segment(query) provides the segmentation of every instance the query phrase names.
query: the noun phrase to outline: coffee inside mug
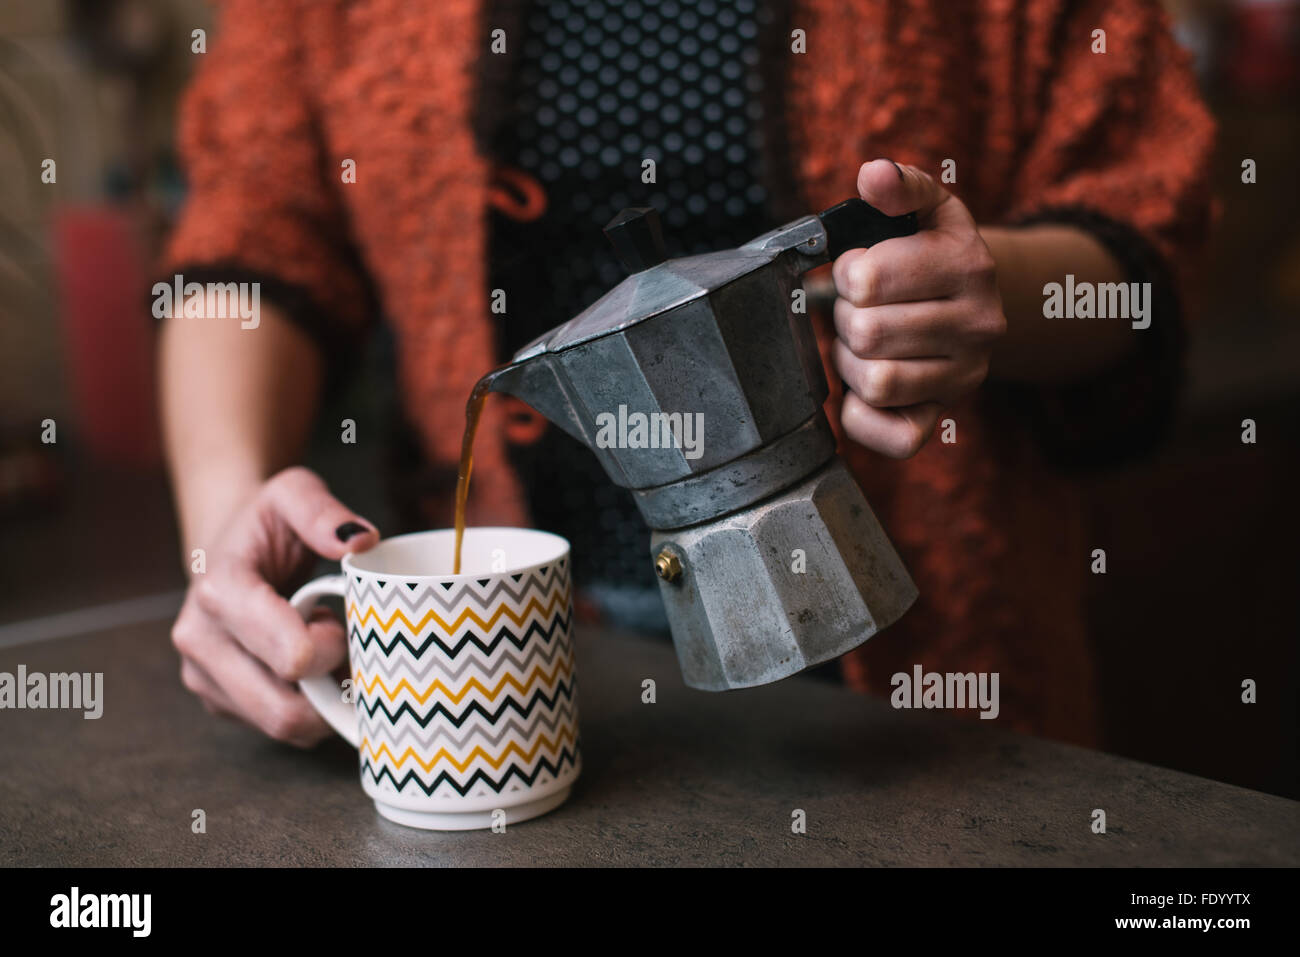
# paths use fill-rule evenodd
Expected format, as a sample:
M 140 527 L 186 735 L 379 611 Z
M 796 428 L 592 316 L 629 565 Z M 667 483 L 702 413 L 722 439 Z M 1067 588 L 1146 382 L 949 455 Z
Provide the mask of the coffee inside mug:
M 560 536 L 545 532 L 505 527 L 473 527 L 466 529 L 463 547 L 461 575 L 453 575 L 455 533 L 452 529 L 414 533 L 383 540 L 370 550 L 349 555 L 344 565 L 359 572 L 400 576 L 407 579 L 434 578 L 442 580 L 464 580 L 491 574 L 500 574 L 556 561 L 568 551 L 568 542 Z

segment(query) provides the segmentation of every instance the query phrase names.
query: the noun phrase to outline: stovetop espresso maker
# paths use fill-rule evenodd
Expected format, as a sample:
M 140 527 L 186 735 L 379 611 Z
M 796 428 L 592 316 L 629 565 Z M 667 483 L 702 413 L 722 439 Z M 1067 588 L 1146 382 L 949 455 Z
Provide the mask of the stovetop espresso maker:
M 625 209 L 604 229 L 631 275 L 579 315 L 526 345 L 492 380 L 490 389 L 518 397 L 593 450 L 613 482 L 629 489 L 652 532 L 651 551 L 684 680 L 695 689 L 724 690 L 771 683 L 851 650 L 899 618 L 917 597 L 917 589 L 840 457 L 822 405 L 829 393 L 814 333 L 803 303 L 801 275 L 846 251 L 917 231 L 915 216 L 888 217 L 856 198 L 781 226 L 735 249 L 667 260 L 657 213 L 651 208 Z M 694 446 L 682 441 L 686 417 L 704 427 Z M 654 433 L 624 436 L 618 427 L 632 420 Z

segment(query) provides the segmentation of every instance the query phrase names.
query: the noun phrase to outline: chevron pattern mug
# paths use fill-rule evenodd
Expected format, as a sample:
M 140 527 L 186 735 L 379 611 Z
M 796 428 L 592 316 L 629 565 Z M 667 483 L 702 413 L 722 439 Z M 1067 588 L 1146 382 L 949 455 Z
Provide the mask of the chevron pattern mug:
M 359 749 L 361 785 L 383 817 L 408 826 L 440 830 L 467 830 L 523 821 L 550 811 L 565 800 L 581 768 L 577 719 L 568 541 L 551 533 L 513 528 L 471 528 L 465 533 L 463 563 L 469 574 L 441 574 L 453 565 L 454 531 L 440 530 L 387 538 L 368 551 L 344 556 L 341 573 L 316 579 L 299 589 L 290 602 L 306 619 L 321 596 L 343 596 L 349 640 L 350 683 L 343 687 L 330 675 L 300 681 L 305 696 L 337 732 Z

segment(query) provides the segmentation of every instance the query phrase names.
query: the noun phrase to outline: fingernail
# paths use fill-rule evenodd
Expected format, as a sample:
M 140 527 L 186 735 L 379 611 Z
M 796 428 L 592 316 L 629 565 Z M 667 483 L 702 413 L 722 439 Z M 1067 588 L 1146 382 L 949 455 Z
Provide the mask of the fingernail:
M 905 181 L 905 177 L 900 165 L 891 159 L 889 160 L 896 170 L 898 174 L 900 181 Z
M 342 542 L 346 542 L 351 538 L 359 534 L 371 531 L 366 525 L 353 521 L 342 523 L 336 530 L 336 537 Z

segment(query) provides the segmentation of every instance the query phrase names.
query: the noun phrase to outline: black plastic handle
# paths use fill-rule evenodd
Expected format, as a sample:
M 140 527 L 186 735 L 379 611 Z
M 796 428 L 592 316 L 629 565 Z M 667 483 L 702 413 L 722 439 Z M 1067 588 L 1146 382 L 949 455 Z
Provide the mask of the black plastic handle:
M 893 217 L 884 214 L 858 197 L 841 202 L 818 214 L 828 239 L 828 256 L 832 261 L 848 250 L 858 248 L 867 248 L 886 239 L 912 235 L 919 229 L 915 212 Z
M 658 213 L 653 207 L 633 207 L 623 209 L 604 228 L 604 232 L 629 273 L 637 273 L 653 267 L 666 259 L 665 245 Z

